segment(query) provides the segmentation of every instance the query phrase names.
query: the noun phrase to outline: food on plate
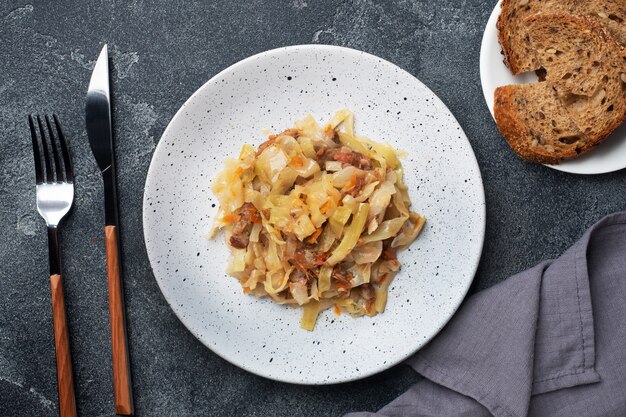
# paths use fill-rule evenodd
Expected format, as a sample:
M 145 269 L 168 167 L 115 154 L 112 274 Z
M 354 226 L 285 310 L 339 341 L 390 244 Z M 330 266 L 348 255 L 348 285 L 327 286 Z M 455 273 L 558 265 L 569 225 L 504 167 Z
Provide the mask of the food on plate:
M 388 146 L 354 134 L 354 115 L 349 110 L 339 110 L 325 126 L 319 126 L 311 115 L 295 122 L 295 126 L 269 138 L 255 150 L 251 145 L 244 145 L 237 159 L 226 159 L 224 170 L 214 179 L 213 190 L 220 204 L 210 238 L 223 229 L 232 254 L 226 272 L 239 280 L 245 292 L 259 297 L 268 296 L 275 302 L 303 307 L 301 328 L 313 330 L 320 311 L 330 307 L 357 316 L 373 316 L 385 310 L 388 288 L 400 265 L 396 252 L 409 246 L 419 234 L 426 218 L 408 209 L 411 205 L 398 152 Z
M 495 90 L 494 114 L 499 130 L 516 153 L 530 162 L 555 164 L 564 159 L 574 158 L 590 150 L 613 132 L 626 119 L 626 49 L 622 48 L 603 24 L 596 18 L 561 13 L 549 14 L 541 13 L 525 19 L 524 24 L 528 31 L 527 49 L 534 53 L 533 69 L 541 68 L 545 70 L 539 83 L 503 86 Z
M 533 34 L 534 29 L 528 26 L 525 19 L 539 13 L 562 13 L 592 17 L 605 26 L 622 46 L 626 46 L 626 1 L 622 0 L 503 0 L 501 4 L 501 12 L 497 22 L 497 28 L 499 32 L 499 41 L 501 45 L 505 63 L 514 74 L 536 70 L 542 65 L 536 58 L 535 49 L 528 40 Z M 559 30 L 558 22 L 554 29 Z

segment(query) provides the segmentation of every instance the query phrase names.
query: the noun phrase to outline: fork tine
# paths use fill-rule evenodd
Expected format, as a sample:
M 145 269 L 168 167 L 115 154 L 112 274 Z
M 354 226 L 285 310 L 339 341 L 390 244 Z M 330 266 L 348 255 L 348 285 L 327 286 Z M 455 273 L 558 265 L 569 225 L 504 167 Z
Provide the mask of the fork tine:
M 37 119 L 40 132 L 43 150 L 44 158 L 44 162 L 46 174 L 46 179 L 45 181 L 49 183 L 54 182 L 48 148 L 45 131 L 40 117 L 41 116 L 37 115 Z
M 56 173 L 56 178 L 57 182 L 64 182 L 63 170 L 61 165 L 57 148 L 55 135 L 52 128 L 48 115 L 44 116 L 46 122 L 46 126 L 47 126 L 51 144 L 53 157 L 55 165 Z
M 42 169 L 41 162 L 41 157 L 38 144 L 37 134 L 32 115 L 29 115 L 28 118 L 31 134 L 32 144 L 34 157 L 35 167 L 36 180 L 36 184 L 40 184 L 44 182 Z
M 73 168 L 68 148 L 65 137 L 59 119 L 56 114 L 53 114 L 53 119 L 54 119 L 61 147 L 65 167 L 67 182 L 72 183 L 74 179 L 74 175 Z

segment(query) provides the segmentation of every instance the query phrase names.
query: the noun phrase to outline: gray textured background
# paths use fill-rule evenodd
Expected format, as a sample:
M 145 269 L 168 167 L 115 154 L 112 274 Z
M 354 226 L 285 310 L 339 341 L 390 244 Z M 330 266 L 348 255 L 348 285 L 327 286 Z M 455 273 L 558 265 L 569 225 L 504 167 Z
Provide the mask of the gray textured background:
M 460 0 L 374 2 L 370 1 L 261 0 L 208 2 L 132 1 L 62 1 L 27 3 L 23 1 L 2 0 L 0 8 L 0 217 L 3 226 L 0 233 L 0 416 L 54 416 L 58 413 L 45 227 L 35 210 L 33 162 L 26 116 L 29 112 L 58 112 L 71 142 L 76 172 L 76 202 L 61 234 L 69 320 L 79 413 L 84 416 L 113 416 L 107 295 L 106 287 L 101 178 L 89 149 L 84 128 L 84 99 L 92 65 L 103 43 L 108 42 L 115 69 L 113 73 L 121 226 L 128 319 L 137 416 L 201 415 L 206 416 L 335 416 L 351 410 L 376 410 L 402 392 L 419 377 L 403 365 L 363 381 L 327 387 L 306 387 L 275 383 L 239 370 L 205 348 L 181 325 L 167 305 L 154 280 L 144 248 L 141 215 L 143 186 L 152 152 L 169 120 L 190 94 L 221 69 L 252 54 L 280 46 L 308 43 L 329 43 L 363 50 L 390 60 L 417 76 L 448 104 L 471 141 L 481 167 L 487 199 L 488 223 L 484 252 L 473 291 L 485 288 L 543 259 L 556 256 L 581 235 L 584 229 L 603 215 L 626 208 L 626 172 L 590 177 L 570 175 L 520 161 L 505 145 L 489 115 L 480 90 L 478 59 L 482 32 L 495 1 Z

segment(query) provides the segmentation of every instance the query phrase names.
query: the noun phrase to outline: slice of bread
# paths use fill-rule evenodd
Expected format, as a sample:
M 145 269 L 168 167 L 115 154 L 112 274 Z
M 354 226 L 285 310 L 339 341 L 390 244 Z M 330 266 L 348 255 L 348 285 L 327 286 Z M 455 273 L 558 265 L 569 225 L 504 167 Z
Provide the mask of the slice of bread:
M 529 46 L 539 66 L 545 69 L 545 81 L 533 84 L 507 86 L 498 88 L 495 93 L 494 113 L 499 130 L 516 153 L 532 162 L 553 164 L 567 158 L 574 158 L 591 149 L 622 123 L 626 117 L 626 53 L 604 26 L 595 18 L 558 13 L 554 14 L 538 14 L 525 19 L 524 24 L 529 30 Z
M 622 60 L 623 51 L 603 25 L 593 18 L 582 16 L 577 17 L 569 15 L 555 14 L 551 15 L 538 15 L 528 18 L 525 22 L 531 33 L 531 44 L 539 62 L 546 71 L 546 82 L 552 85 L 574 121 L 592 140 L 600 140 L 607 136 L 623 122 L 626 111 L 626 86 L 622 79 L 622 73 L 626 78 L 626 61 Z
M 505 63 L 514 74 L 536 70 L 540 67 L 530 44 L 530 32 L 524 22 L 526 18 L 539 13 L 566 13 L 576 15 L 587 15 L 597 19 L 605 25 L 621 45 L 626 46 L 626 0 L 503 0 L 501 4 L 501 11 L 497 23 L 498 35 Z
M 521 157 L 531 162 L 553 164 L 565 158 L 573 158 L 593 147 L 590 141 L 569 116 L 564 106 L 560 101 L 551 85 L 544 82 L 536 84 L 510 85 L 498 88 L 495 93 L 494 113 L 500 133 L 504 136 L 511 148 Z

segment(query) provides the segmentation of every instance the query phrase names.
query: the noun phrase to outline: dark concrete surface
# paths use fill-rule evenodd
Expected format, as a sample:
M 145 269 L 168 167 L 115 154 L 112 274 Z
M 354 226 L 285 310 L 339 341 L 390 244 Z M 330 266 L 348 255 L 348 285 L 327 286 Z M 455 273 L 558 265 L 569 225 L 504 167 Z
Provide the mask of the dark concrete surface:
M 576 176 L 525 163 L 512 154 L 499 136 L 481 95 L 478 65 L 481 34 L 495 1 L 466 0 L 326 1 L 307 0 L 198 1 L 137 0 L 125 1 L 49 1 L 3 0 L 0 4 L 0 346 L 0 416 L 54 416 L 58 413 L 45 227 L 35 208 L 34 171 L 26 115 L 31 112 L 58 112 L 69 136 L 76 170 L 76 201 L 61 235 L 68 312 L 79 414 L 83 416 L 113 416 L 108 312 L 103 237 L 102 181 L 87 142 L 84 124 L 84 100 L 91 69 L 103 43 L 108 42 L 115 69 L 113 74 L 122 244 L 131 356 L 137 416 L 336 416 L 351 410 L 376 410 L 408 388 L 419 377 L 403 365 L 362 381 L 327 387 L 305 387 L 272 382 L 240 370 L 213 354 L 188 332 L 169 309 L 154 280 L 144 246 L 141 219 L 143 185 L 153 150 L 168 122 L 188 96 L 219 70 L 252 54 L 280 46 L 309 43 L 328 43 L 361 49 L 394 62 L 422 80 L 451 108 L 471 141 L 481 167 L 487 199 L 488 226 L 482 259 L 472 292 L 483 289 L 546 258 L 555 257 L 582 234 L 585 228 L 607 213 L 626 209 L 626 172 L 595 176 Z

